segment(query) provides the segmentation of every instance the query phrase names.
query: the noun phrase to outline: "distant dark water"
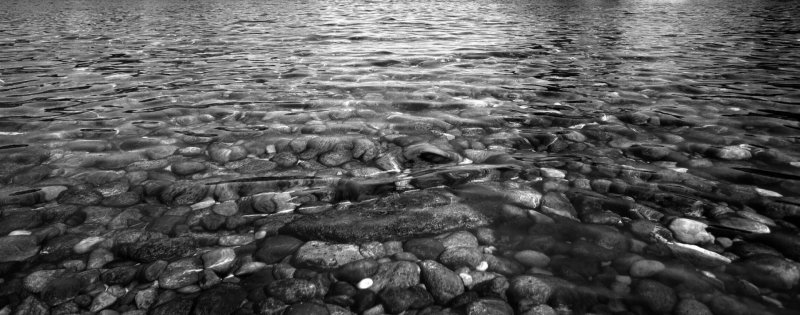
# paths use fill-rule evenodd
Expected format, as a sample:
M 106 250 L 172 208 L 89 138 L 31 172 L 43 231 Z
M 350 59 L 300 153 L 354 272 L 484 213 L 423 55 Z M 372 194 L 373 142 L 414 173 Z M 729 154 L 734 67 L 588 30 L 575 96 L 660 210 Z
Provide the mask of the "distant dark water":
M 191 206 L 193 211 L 236 200 L 237 210 L 214 210 L 234 217 L 296 211 L 298 216 L 342 209 L 360 201 L 383 198 L 402 191 L 446 191 L 456 202 L 476 207 L 502 208 L 499 220 L 544 224 L 535 209 L 552 217 L 567 216 L 582 224 L 613 226 L 614 232 L 653 246 L 631 252 L 668 263 L 682 259 L 679 250 L 649 238 L 634 222 L 653 221 L 664 231 L 678 233 L 673 220 L 682 217 L 704 222 L 717 241 L 697 243 L 730 262 L 711 268 L 690 259 L 711 259 L 702 255 L 682 261 L 715 284 L 715 297 L 695 296 L 721 314 L 727 298 L 740 299 L 754 311 L 798 310 L 800 203 L 800 1 L 697 0 L 565 1 L 260 1 L 5 0 L 0 10 L 0 208 L 5 219 L 21 212 L 66 204 L 126 209 L 134 204 Z M 106 221 L 73 227 L 66 234 L 112 237 L 113 229 L 164 226 L 162 212 L 153 211 L 121 226 Z M 1 237 L 15 230 L 38 230 L 65 218 L 56 216 L 32 225 L 0 224 Z M 756 293 L 736 280 L 751 271 L 757 275 L 789 272 L 788 278 L 755 280 Z M 572 249 L 546 253 L 567 265 L 586 258 Z M 96 191 L 98 200 L 77 200 L 59 193 L 64 189 Z M 258 208 L 250 196 L 266 192 L 276 193 L 269 209 Z M 220 233 L 252 235 L 270 224 L 246 222 L 252 226 Z M 510 244 L 524 243 L 526 229 L 515 226 L 506 238 Z M 579 284 L 564 268 L 549 266 L 547 272 Z M 539 206 L 544 194 L 573 206 Z M 192 232 L 215 230 L 185 218 Z M 36 263 L 14 266 L 25 273 L 44 266 Z M 663 282 L 685 295 L 683 287 L 665 275 Z M 501 250 L 509 258 L 523 244 Z M 221 187 L 237 186 L 235 193 L 219 192 Z M 584 241 L 556 239 L 570 245 Z M 635 276 L 634 287 L 644 286 Z

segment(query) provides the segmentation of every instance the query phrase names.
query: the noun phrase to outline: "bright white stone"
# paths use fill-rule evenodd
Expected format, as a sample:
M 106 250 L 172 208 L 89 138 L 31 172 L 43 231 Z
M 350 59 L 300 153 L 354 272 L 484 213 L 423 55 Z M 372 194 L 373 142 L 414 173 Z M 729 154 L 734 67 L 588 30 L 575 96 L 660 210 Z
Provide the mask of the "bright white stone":
M 357 287 L 360 289 L 366 289 L 370 288 L 373 284 L 374 283 L 372 279 L 370 278 L 365 278 L 358 282 Z

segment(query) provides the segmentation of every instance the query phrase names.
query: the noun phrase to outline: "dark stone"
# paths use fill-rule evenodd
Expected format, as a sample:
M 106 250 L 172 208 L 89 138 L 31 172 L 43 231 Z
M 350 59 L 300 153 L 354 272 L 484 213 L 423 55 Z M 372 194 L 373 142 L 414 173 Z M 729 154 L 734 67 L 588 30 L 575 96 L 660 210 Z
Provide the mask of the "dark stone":
M 165 260 L 169 261 L 189 255 L 195 250 L 196 246 L 194 239 L 183 237 L 178 237 L 176 238 L 164 238 L 150 239 L 133 243 L 122 244 L 117 247 L 117 253 L 124 257 L 126 257 L 141 262 L 153 262 L 159 260 Z
M 442 233 L 457 229 L 468 229 L 489 224 L 488 217 L 466 205 L 458 203 L 452 203 L 450 197 L 444 194 L 427 190 L 388 196 L 376 201 L 366 202 L 341 211 L 329 211 L 319 214 L 307 216 L 288 224 L 282 228 L 280 232 L 295 235 L 307 239 L 354 243 L 373 241 L 381 241 Z
M 442 304 L 448 304 L 450 300 L 464 292 L 464 286 L 460 276 L 443 265 L 433 260 L 427 260 L 420 263 L 421 271 L 421 279 L 437 303 Z
M 334 276 L 338 279 L 355 283 L 365 278 L 372 276 L 377 272 L 379 265 L 377 261 L 373 259 L 363 259 L 356 261 L 350 262 L 343 265 L 336 269 Z
M 57 199 L 59 204 L 70 204 L 83 206 L 96 205 L 100 204 L 103 198 L 102 194 L 96 190 L 77 187 L 72 187 L 60 193 Z
M 416 238 L 406 241 L 403 245 L 403 249 L 407 252 L 409 252 L 413 254 L 417 257 L 422 260 L 436 260 L 439 256 L 445 249 L 442 243 L 438 240 L 431 238 Z
M 413 286 L 407 289 L 412 293 L 410 309 L 421 309 L 430 305 L 434 304 L 434 299 L 430 292 L 425 289 L 424 287 L 420 286 Z
M 384 306 L 385 311 L 391 314 L 399 314 L 409 309 L 413 301 L 414 295 L 409 289 L 403 288 L 387 288 L 381 291 L 378 295 Z
M 271 283 L 267 286 L 266 291 L 269 295 L 274 297 L 288 304 L 296 303 L 301 301 L 305 301 L 311 299 L 317 295 L 317 288 L 315 283 L 307 280 L 290 278 L 276 281 Z
M 645 279 L 639 281 L 632 290 L 651 311 L 664 314 L 671 312 L 677 302 L 677 298 L 675 292 L 669 287 L 659 282 L 651 280 Z
M 39 247 L 37 238 L 32 235 L 18 235 L 16 236 L 6 236 L 0 237 L 0 263 L 8 262 L 23 261 L 35 255 L 39 252 Z
M 180 176 L 185 176 L 193 174 L 204 171 L 206 168 L 205 164 L 198 162 L 188 161 L 190 162 L 180 162 L 172 164 L 171 167 L 172 172 Z
M 109 269 L 102 273 L 101 278 L 104 283 L 109 285 L 113 285 L 117 284 L 123 286 L 131 282 L 136 276 L 139 271 L 139 268 L 135 266 L 122 266 Z
M 469 304 L 466 308 L 466 315 L 513 315 L 514 313 L 513 308 L 509 304 L 502 300 L 496 299 L 480 299 Z
M 205 197 L 208 190 L 207 186 L 199 183 L 179 181 L 172 184 L 164 188 L 159 195 L 160 200 L 165 204 L 170 205 L 191 205 L 200 201 Z
M 304 242 L 294 237 L 281 235 L 265 238 L 261 243 L 257 251 L 255 252 L 254 257 L 258 260 L 270 264 L 278 263 L 279 262 L 286 257 L 296 252 L 304 243 Z
M 753 235 L 747 239 L 760 242 L 778 250 L 785 256 L 796 261 L 800 261 L 800 236 L 793 234 L 779 232 Z
M 359 290 L 353 297 L 354 303 L 351 309 L 357 313 L 361 313 L 377 304 L 378 302 L 378 297 L 376 293 L 370 290 Z
M 24 211 L 22 212 L 17 212 L 6 216 L 0 217 L 0 235 L 7 235 L 11 232 L 17 230 L 30 229 L 39 226 L 42 222 L 42 217 L 38 211 Z
M 151 282 L 157 280 L 161 275 L 167 266 L 169 262 L 162 260 L 158 260 L 151 263 L 145 265 L 141 272 L 143 280 L 147 282 Z
M 283 315 L 329 315 L 330 313 L 327 307 L 323 305 L 315 303 L 306 302 L 304 303 L 298 303 L 290 306 L 284 311 Z
M 284 303 L 274 298 L 270 297 L 256 303 L 255 309 L 257 314 L 264 315 L 282 315 L 284 311 L 288 306 Z
M 16 309 L 15 314 L 26 315 L 48 315 L 50 314 L 48 305 L 37 299 L 33 296 L 28 296 Z
M 149 313 L 152 315 L 187 315 L 191 312 L 194 300 L 187 298 L 175 298 L 167 302 L 157 306 Z
M 201 293 L 197 299 L 194 308 L 193 315 L 202 315 L 231 314 L 237 310 L 245 300 L 247 296 L 246 292 L 238 285 L 223 283 Z
M 452 269 L 456 269 L 462 267 L 475 268 L 483 259 L 483 253 L 476 247 L 453 247 L 447 249 L 439 255 L 439 260 L 443 264 Z
M 173 230 L 176 225 L 183 224 L 186 220 L 186 218 L 182 216 L 170 215 L 165 215 L 156 218 L 148 224 L 146 229 L 149 231 L 161 233 L 167 235 L 172 235 Z
M 216 231 L 220 229 L 224 225 L 226 221 L 226 217 L 213 213 L 203 216 L 200 220 L 200 225 L 204 228 L 209 231 Z
M 79 293 L 84 286 L 84 282 L 75 277 L 61 277 L 49 282 L 44 289 L 41 296 L 44 302 L 52 306 L 60 304 L 74 299 Z

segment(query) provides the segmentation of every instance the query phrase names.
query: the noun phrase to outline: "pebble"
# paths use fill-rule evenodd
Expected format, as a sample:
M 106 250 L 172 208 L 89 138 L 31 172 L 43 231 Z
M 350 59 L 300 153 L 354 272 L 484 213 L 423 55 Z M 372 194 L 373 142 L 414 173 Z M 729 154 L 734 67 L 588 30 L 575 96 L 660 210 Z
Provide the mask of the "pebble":
M 269 295 L 274 297 L 285 303 L 290 304 L 308 300 L 314 297 L 317 293 L 317 287 L 314 282 L 302 279 L 289 278 L 276 281 L 271 283 L 266 287 L 266 291 Z
M 78 254 L 84 254 L 90 252 L 97 245 L 101 243 L 106 240 L 104 237 L 95 236 L 91 236 L 84 239 L 77 244 L 73 248 L 74 252 Z
M 422 283 L 426 285 L 426 287 L 432 295 L 437 303 L 442 304 L 447 304 L 455 297 L 464 293 L 464 284 L 460 276 L 443 265 L 433 260 L 425 260 L 420 263 Z
M 653 276 L 666 269 L 666 266 L 662 263 L 658 261 L 654 260 L 649 260 L 645 259 L 634 262 L 631 266 L 629 273 L 632 277 L 644 278 Z
M 0 237 L 0 262 L 14 262 L 23 261 L 37 254 L 40 248 L 38 244 L 38 240 L 36 236 L 30 235 L 17 235 L 13 236 L 6 236 Z
M 671 312 L 677 302 L 677 298 L 674 291 L 669 287 L 659 282 L 645 279 L 646 280 L 640 280 L 634 287 L 634 292 L 651 311 L 658 313 L 667 313 Z
M 542 268 L 547 266 L 550 262 L 550 257 L 543 253 L 537 251 L 531 250 L 522 250 L 514 254 L 514 258 L 521 263 L 527 267 L 537 267 Z
M 299 267 L 308 267 L 324 269 L 336 268 L 351 262 L 363 259 L 363 255 L 359 252 L 359 246 L 351 244 L 341 244 L 329 243 L 318 241 L 309 241 L 302 245 L 295 254 L 294 261 Z
M 704 244 L 714 242 L 714 236 L 705 230 L 709 225 L 694 220 L 682 218 L 679 218 L 674 220 L 670 223 L 669 228 L 673 233 L 675 239 L 684 243 L 692 245 L 697 244 Z
M 374 281 L 370 278 L 364 278 L 357 283 L 356 287 L 359 289 L 367 289 L 371 287 L 373 285 Z
M 204 268 L 216 271 L 222 273 L 227 272 L 233 265 L 236 259 L 236 251 L 232 248 L 218 248 L 220 249 L 215 249 L 202 254 L 202 258 L 204 266 Z

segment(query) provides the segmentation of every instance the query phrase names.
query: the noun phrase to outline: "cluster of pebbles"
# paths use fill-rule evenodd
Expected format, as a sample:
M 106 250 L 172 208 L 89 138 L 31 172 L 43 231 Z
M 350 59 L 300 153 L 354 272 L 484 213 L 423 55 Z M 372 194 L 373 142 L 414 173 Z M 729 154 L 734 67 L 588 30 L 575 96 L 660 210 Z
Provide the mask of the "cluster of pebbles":
M 144 118 L 174 114 L 170 120 L 108 121 L 77 130 L 56 123 L 4 125 L 7 134 L 33 134 L 23 142 L 5 135 L 0 146 L 0 306 L 0 314 L 521 314 L 665 314 L 688 315 L 790 314 L 800 310 L 800 198 L 800 177 L 794 175 L 799 155 L 776 137 L 740 138 L 726 128 L 656 110 L 573 117 L 556 109 L 525 110 L 405 101 L 394 106 L 413 114 L 368 109 L 366 105 L 343 110 L 266 111 L 210 109 L 204 112 L 157 112 L 139 115 Z M 792 132 L 792 128 L 777 124 L 768 126 L 773 133 Z

